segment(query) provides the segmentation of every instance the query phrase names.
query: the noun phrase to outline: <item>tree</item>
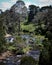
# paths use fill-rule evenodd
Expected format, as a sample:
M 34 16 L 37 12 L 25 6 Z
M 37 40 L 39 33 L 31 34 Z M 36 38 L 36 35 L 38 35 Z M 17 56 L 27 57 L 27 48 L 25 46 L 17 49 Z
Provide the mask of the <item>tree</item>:
M 5 41 L 4 34 L 5 36 L 5 31 L 3 25 L 3 21 L 2 14 L 0 14 L 0 54 L 2 52 L 4 47 Z
M 34 20 L 34 15 L 36 15 L 37 11 L 37 7 L 34 5 L 29 5 L 29 11 L 28 18 L 28 22 L 32 22 L 33 18 Z
M 26 56 L 22 58 L 21 61 L 20 65 L 36 65 L 36 62 L 34 58 L 30 56 Z
M 15 33 L 16 32 L 15 28 L 16 30 L 16 24 L 17 26 L 16 22 L 15 22 L 13 17 L 12 16 L 12 12 L 11 14 L 10 10 L 6 10 L 4 13 L 3 18 L 4 16 L 4 23 L 3 21 L 6 31 L 6 33 L 11 34 Z
M 45 24 L 46 22 L 45 27 L 47 28 L 43 30 L 45 31 L 46 29 L 45 35 L 44 33 L 45 38 L 48 38 L 48 40 L 47 42 L 46 40 L 42 42 L 46 44 L 42 44 L 44 45 L 44 47 L 41 53 L 40 54 L 39 65 L 52 65 L 52 54 L 51 56 L 52 52 L 52 9 L 48 9 L 48 13 L 47 14 Z M 41 33 L 43 33 L 42 30 Z M 44 52 L 44 50 L 45 50 L 45 51 Z M 47 53 L 46 54 L 46 52 L 47 52 Z
M 13 14 L 14 21 L 17 22 L 18 28 L 18 34 L 19 34 L 21 29 L 20 28 L 20 22 L 23 21 L 24 21 L 24 20 L 27 16 L 27 9 L 24 2 L 22 0 L 18 0 L 16 3 L 17 4 L 14 4 L 11 8 L 11 10 Z

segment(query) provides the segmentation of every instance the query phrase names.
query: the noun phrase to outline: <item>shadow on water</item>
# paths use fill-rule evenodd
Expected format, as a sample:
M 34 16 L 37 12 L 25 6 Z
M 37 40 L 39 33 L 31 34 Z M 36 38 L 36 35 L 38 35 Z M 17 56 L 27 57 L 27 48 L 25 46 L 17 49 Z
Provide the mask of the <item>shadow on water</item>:
M 16 65 L 12 63 L 5 63 L 1 62 L 0 65 Z
M 7 65 L 5 63 L 1 62 L 0 61 L 0 65 Z

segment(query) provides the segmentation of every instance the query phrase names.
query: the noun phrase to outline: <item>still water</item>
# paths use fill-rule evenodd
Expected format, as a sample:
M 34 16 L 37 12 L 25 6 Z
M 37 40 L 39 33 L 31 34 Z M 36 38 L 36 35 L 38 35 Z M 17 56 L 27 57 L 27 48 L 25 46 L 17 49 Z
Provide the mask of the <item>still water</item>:
M 0 65 L 17 65 L 13 63 L 5 63 L 1 62 Z
M 1 62 L 0 65 L 6 65 L 6 64 Z

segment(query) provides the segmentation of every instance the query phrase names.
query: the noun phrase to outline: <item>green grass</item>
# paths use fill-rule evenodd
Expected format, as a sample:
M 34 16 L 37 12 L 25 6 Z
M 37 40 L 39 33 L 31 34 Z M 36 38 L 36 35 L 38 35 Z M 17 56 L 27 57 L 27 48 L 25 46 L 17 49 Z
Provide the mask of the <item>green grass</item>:
M 11 46 L 9 46 L 8 49 L 9 50 L 11 51 L 17 49 L 15 47 Z
M 27 25 L 21 24 L 21 28 L 22 30 L 26 30 L 30 32 L 33 32 L 35 29 L 34 24 L 31 24 Z

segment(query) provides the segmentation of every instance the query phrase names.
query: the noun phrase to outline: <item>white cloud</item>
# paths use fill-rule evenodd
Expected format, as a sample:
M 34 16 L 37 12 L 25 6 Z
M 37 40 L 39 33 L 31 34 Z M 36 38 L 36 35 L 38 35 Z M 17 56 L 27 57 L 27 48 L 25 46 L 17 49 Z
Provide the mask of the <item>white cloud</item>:
M 11 2 L 15 3 L 17 0 L 11 0 Z
M 47 5 L 47 4 L 51 4 L 52 2 L 52 0 L 39 0 L 40 4 Z
M 6 9 L 10 9 L 10 7 L 15 3 L 16 3 L 17 0 L 9 0 L 9 2 L 2 2 L 0 5 L 0 10 L 1 8 L 4 12 Z
M 8 2 L 2 2 L 0 6 L 0 10 L 1 8 L 4 12 L 7 8 L 8 10 L 12 5 L 12 3 Z
M 32 4 L 31 2 L 27 2 L 26 5 L 28 9 L 28 6 Z
M 4 11 L 8 9 L 10 9 L 11 6 L 16 3 L 17 0 L 9 0 L 9 2 L 2 2 L 0 5 L 0 9 L 2 9 Z M 28 7 L 28 2 L 27 5 Z
M 9 2 L 2 2 L 0 5 L 0 10 L 1 8 L 4 12 L 7 8 L 8 10 L 12 5 L 16 3 L 17 0 L 9 0 Z M 51 5 L 52 1 L 52 0 L 37 0 L 37 3 L 36 4 L 40 6 L 40 7 L 48 5 Z M 25 3 L 27 7 L 32 4 L 35 4 L 35 2 L 31 3 L 33 2 L 29 0 L 25 2 Z M 23 0 L 23 1 L 24 1 L 25 0 Z
M 38 0 L 41 2 L 46 3 L 44 2 L 49 2 L 51 0 Z
M 51 2 L 52 4 L 52 0 L 39 0 L 39 5 L 40 7 L 45 6 L 47 6 L 52 5 Z

